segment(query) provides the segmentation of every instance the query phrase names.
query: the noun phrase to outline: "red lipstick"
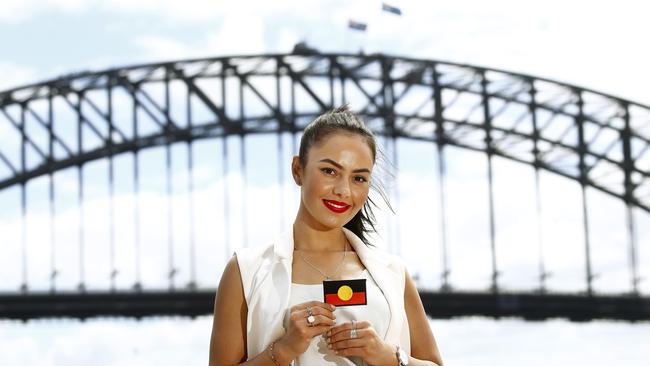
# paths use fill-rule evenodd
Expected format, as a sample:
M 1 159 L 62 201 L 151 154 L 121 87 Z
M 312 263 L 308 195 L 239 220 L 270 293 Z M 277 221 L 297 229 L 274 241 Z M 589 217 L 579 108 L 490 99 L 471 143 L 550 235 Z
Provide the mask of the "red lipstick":
M 332 211 L 336 213 L 342 213 L 348 210 L 351 205 L 346 204 L 346 203 L 333 200 L 327 200 L 323 199 L 323 202 L 326 207 Z

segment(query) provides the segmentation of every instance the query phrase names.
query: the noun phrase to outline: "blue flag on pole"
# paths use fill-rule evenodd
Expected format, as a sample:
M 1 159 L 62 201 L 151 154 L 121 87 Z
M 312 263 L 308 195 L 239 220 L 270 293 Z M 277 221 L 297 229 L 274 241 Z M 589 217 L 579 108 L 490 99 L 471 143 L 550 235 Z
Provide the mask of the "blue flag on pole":
M 356 30 L 362 31 L 366 31 L 367 28 L 367 24 L 353 20 L 349 20 L 348 24 L 349 28 Z
M 382 10 L 388 12 L 392 13 L 396 15 L 402 15 L 401 9 L 397 7 L 393 6 L 390 5 L 386 3 L 382 3 Z

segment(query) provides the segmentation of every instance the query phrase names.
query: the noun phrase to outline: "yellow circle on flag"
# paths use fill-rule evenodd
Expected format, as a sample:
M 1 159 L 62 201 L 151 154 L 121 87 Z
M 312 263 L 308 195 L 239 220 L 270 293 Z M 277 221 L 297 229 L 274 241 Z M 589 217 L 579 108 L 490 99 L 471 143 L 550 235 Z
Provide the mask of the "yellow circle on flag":
M 352 297 L 353 291 L 350 286 L 344 285 L 339 288 L 337 294 L 340 299 L 344 301 L 349 301 Z

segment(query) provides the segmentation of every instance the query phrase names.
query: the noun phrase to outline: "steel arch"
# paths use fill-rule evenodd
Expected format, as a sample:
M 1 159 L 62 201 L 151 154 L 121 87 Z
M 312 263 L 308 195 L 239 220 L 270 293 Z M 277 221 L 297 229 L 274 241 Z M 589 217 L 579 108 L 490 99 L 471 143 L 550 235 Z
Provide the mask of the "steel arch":
M 365 106 L 357 111 L 364 115 L 378 134 L 423 140 L 470 149 L 532 165 L 600 190 L 650 213 L 650 107 L 596 91 L 533 76 L 462 64 L 378 55 L 328 54 L 275 54 L 190 60 L 125 67 L 96 72 L 79 73 L 0 93 L 0 114 L 6 123 L 21 134 L 21 153 L 17 161 L 0 148 L 0 159 L 10 175 L 0 177 L 0 190 L 58 170 L 121 153 L 174 142 L 235 134 L 298 132 L 310 118 L 333 106 L 352 101 Z M 53 102 L 58 99 L 78 113 L 78 120 L 64 122 L 90 129 L 104 144 L 93 149 L 72 146 L 54 131 Z M 203 104 L 213 114 L 207 123 L 181 125 L 170 116 L 169 84 L 180 82 L 187 90 L 187 97 Z M 159 128 L 143 136 L 122 130 L 115 121 L 112 94 L 120 92 L 132 97 L 133 109 L 146 114 Z M 46 142 L 39 144 L 24 129 L 29 115 L 48 132 Z M 217 100 L 199 82 L 217 78 L 222 100 Z M 227 89 L 238 92 L 240 109 L 229 108 Z M 259 108 L 251 113 L 243 109 L 244 97 L 255 99 Z M 153 95 L 146 87 L 157 83 L 167 91 L 158 96 Z M 32 166 L 25 165 L 28 148 L 40 161 Z M 48 105 L 41 113 L 30 106 L 42 100 Z M 91 112 L 99 116 L 94 121 L 84 115 Z

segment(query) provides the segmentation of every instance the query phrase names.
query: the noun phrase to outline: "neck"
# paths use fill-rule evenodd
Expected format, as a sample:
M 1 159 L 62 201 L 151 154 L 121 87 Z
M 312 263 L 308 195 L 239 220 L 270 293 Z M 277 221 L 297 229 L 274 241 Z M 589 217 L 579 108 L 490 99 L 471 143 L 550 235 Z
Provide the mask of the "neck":
M 293 225 L 294 250 L 326 252 L 334 252 L 347 250 L 351 250 L 344 232 L 341 227 L 327 230 L 319 230 L 308 225 L 299 219 L 296 219 Z

